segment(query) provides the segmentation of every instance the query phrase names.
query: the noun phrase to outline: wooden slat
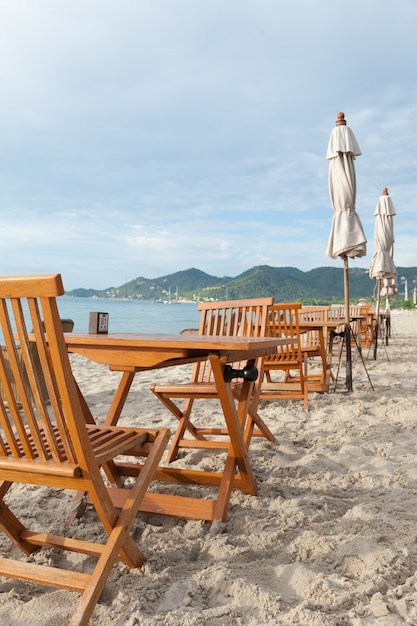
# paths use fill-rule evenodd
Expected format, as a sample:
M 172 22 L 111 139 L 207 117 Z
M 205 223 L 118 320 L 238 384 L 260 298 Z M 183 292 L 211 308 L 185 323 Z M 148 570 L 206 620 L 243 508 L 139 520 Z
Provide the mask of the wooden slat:
M 64 549 L 70 551 L 97 557 L 100 557 L 106 549 L 105 544 L 96 543 L 83 540 L 79 540 L 68 537 L 58 536 L 47 533 L 43 533 L 26 531 L 22 533 L 22 538 L 34 546 L 43 546 L 55 549 Z
M 34 564 L 27 562 L 22 563 L 15 560 L 0 558 L 0 572 L 2 576 L 35 582 L 40 584 L 62 589 L 78 592 L 82 592 L 86 588 L 90 581 L 91 576 L 83 573 Z
M 197 485 L 218 487 L 222 480 L 223 474 L 219 472 L 206 471 L 190 469 L 158 466 L 154 475 L 154 480 L 158 481 L 171 482 L 188 485 Z M 118 461 L 116 465 L 122 475 L 129 476 L 134 476 L 139 474 L 142 468 L 142 464 L 134 464 L 127 462 L 122 462 Z M 240 484 L 239 476 L 236 476 L 236 484 Z
M 187 519 L 213 521 L 213 516 L 215 501 L 200 498 L 147 492 L 142 501 L 140 508 L 141 512 L 151 513 L 165 515 L 178 516 Z M 117 508 L 123 506 L 125 498 L 124 494 L 116 490 L 112 490 L 112 499 L 114 504 Z
M 56 297 L 64 294 L 62 279 L 60 274 L 45 274 L 41 275 L 9 276 L 0 276 L 0 298 L 16 298 L 39 297 Z
M 0 457 L 0 470 L 6 472 L 20 472 L 22 481 L 27 482 L 32 482 L 32 480 L 24 480 L 26 474 L 28 478 L 31 475 L 35 476 L 40 474 L 54 476 L 61 476 L 69 478 L 81 477 L 81 471 L 79 465 L 66 462 L 62 462 L 58 464 L 54 461 L 50 462 L 38 459 L 26 459 L 22 460 L 11 457 Z
M 227 450 L 230 444 L 227 441 L 211 440 L 206 439 L 202 440 L 198 440 L 182 439 L 179 445 L 181 448 L 198 449 L 225 449 Z M 223 436 L 229 436 L 229 432 L 225 432 Z M 210 434 L 214 434 L 219 435 L 223 433 L 207 433 Z

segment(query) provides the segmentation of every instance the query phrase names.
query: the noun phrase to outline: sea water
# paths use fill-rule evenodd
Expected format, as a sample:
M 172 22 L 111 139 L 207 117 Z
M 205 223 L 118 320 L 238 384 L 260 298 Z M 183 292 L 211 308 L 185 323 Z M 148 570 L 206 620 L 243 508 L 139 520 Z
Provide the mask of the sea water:
M 200 316 L 196 303 L 186 302 L 177 303 L 172 301 L 168 303 L 134 300 L 113 300 L 105 298 L 85 298 L 66 296 L 61 296 L 57 300 L 61 318 L 74 320 L 74 332 L 88 332 L 89 318 L 89 312 L 105 312 L 109 314 L 109 332 L 146 333 L 178 333 L 185 328 L 198 328 Z

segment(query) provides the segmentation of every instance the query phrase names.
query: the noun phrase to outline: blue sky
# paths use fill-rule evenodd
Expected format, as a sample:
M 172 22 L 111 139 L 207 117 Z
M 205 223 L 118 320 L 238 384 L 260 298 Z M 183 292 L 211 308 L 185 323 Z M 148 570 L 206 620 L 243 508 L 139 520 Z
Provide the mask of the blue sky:
M 357 207 L 368 241 L 367 257 L 350 262 L 350 266 L 369 267 L 373 249 L 374 210 L 382 188 L 387 186 L 398 213 L 394 221 L 396 265 L 417 266 L 417 83 L 415 79 L 417 6 L 416 0 L 352 0 L 348 3 L 335 0 L 116 0 L 0 0 L 0 200 L 1 274 L 61 272 L 66 288 L 118 286 L 139 275 L 151 278 L 194 267 L 217 276 L 235 276 L 256 265 L 293 266 L 303 270 L 342 263 L 325 256 L 333 212 L 328 195 L 326 148 L 338 112 L 343 110 L 363 153 L 356 161 Z

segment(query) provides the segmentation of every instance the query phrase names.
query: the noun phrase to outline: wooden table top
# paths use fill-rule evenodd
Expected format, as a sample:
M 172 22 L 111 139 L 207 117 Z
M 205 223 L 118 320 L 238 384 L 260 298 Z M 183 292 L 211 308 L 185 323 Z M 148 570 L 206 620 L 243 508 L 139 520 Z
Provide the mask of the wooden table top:
M 191 361 L 205 358 L 211 353 L 217 353 L 229 362 L 233 362 L 268 355 L 275 351 L 278 345 L 286 344 L 292 339 L 245 337 L 230 337 L 177 334 L 147 334 L 125 333 L 92 334 L 87 333 L 64 333 L 68 351 L 81 354 L 98 363 L 113 366 L 130 366 L 144 368 L 164 367 L 174 361 Z

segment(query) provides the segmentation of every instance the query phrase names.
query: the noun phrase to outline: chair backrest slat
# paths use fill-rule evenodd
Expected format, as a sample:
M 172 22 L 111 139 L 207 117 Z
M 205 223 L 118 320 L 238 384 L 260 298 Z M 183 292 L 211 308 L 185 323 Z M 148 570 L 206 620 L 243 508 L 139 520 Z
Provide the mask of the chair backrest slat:
M 36 452 L 42 460 L 47 460 L 52 454 L 53 458 L 61 459 L 60 449 L 56 442 L 45 401 L 41 392 L 40 372 L 37 371 L 33 356 L 34 348 L 29 340 L 20 300 L 12 302 L 16 308 L 15 317 L 17 328 L 17 336 L 22 354 L 23 362 L 29 385 L 25 387 L 25 396 L 24 405 L 25 415 L 29 425 L 31 434 L 36 444 Z M 40 327 L 41 322 L 41 314 L 39 310 L 38 301 L 34 298 L 28 298 L 27 302 L 32 326 Z M 44 333 L 38 335 L 36 346 L 41 342 L 46 345 Z M 19 316 L 16 315 L 19 309 Z M 33 405 L 31 400 L 33 397 Z
M 328 315 L 330 307 L 328 306 L 319 306 L 305 307 L 303 306 L 300 310 L 299 316 L 301 322 L 305 321 L 306 322 L 314 322 L 316 321 L 323 322 L 328 320 Z
M 300 309 L 299 316 L 301 326 L 305 322 L 328 322 L 330 306 L 318 306 L 304 307 L 304 306 Z M 316 330 L 308 330 L 300 335 L 302 348 L 309 348 L 318 347 L 320 343 L 320 333 Z M 326 346 L 328 342 L 328 334 L 327 327 L 324 325 L 322 330 L 325 343 Z
M 201 302 L 198 307 L 201 312 L 199 331 L 200 335 L 231 336 L 244 336 L 263 337 L 267 336 L 268 316 L 268 308 L 273 302 L 273 297 L 269 298 L 260 298 L 214 302 Z M 194 366 L 193 373 L 193 380 L 197 382 L 211 382 L 213 378 L 209 362 L 205 361 Z M 240 369 L 240 363 L 232 365 Z
M 286 338 L 290 337 L 297 338 L 297 342 L 286 344 L 279 346 L 276 351 L 265 359 L 267 361 L 299 361 L 301 358 L 301 354 L 299 320 L 299 313 L 301 309 L 301 303 L 277 303 L 269 306 L 269 317 L 268 332 L 269 336 Z
M 8 442 L 18 456 L 25 456 L 29 458 L 34 458 L 34 443 L 39 449 L 39 456 L 44 459 L 44 452 L 42 442 L 36 422 L 27 384 L 27 372 L 24 365 L 24 346 L 14 338 L 13 327 L 16 327 L 16 334 L 23 335 L 22 327 L 24 326 L 23 313 L 19 302 L 11 298 L 9 308 L 6 301 L 2 300 L 0 310 L 0 323 L 7 353 L 10 373 L 15 384 L 17 396 L 15 394 L 9 378 L 4 379 L 2 375 L 2 380 L 9 411 L 2 411 L 4 420 L 9 414 L 12 419 L 14 430 L 11 423 L 5 432 L 14 432 L 21 442 L 21 448 L 15 448 L 16 437 L 13 437 L 12 441 Z M 6 367 L 2 366 L 2 374 L 6 373 Z M 4 363 L 4 354 L 2 358 Z
M 69 435 L 63 414 L 59 391 L 53 374 L 54 368 L 50 356 L 45 333 L 45 327 L 36 299 L 29 299 L 28 303 L 35 342 L 31 344 L 29 354 L 31 369 L 32 393 L 37 412 L 53 458 L 60 460 L 64 458 L 75 460 Z M 54 417 L 54 422 L 58 427 L 58 434 L 50 420 L 50 413 L 45 401 L 45 386 L 47 395 Z M 67 450 L 63 453 L 61 433 L 66 433 L 68 443 Z M 48 304 L 55 303 L 55 298 Z M 44 310 L 46 305 L 44 302 Z

